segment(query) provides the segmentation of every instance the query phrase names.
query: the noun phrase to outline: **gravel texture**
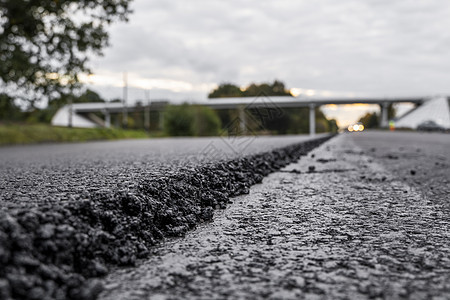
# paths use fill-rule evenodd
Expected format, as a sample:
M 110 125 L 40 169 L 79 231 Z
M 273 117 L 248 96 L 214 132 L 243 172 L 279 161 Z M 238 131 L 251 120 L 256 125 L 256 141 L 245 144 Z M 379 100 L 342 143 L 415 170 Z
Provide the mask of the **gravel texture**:
M 102 154 L 93 157 L 79 151 L 72 152 L 79 159 L 58 161 L 58 155 L 38 155 L 22 162 L 24 148 L 10 148 L 3 150 L 2 163 L 3 178 L 0 182 L 1 207 L 0 214 L 0 299 L 96 299 L 104 286 L 98 278 L 107 274 L 111 266 L 135 265 L 138 259 L 148 257 L 156 243 L 164 237 L 181 236 L 198 224 L 212 219 L 214 208 L 224 208 L 231 202 L 230 197 L 248 193 L 251 185 L 260 182 L 264 176 L 294 161 L 330 137 L 326 136 L 277 149 L 255 154 L 257 142 L 245 152 L 231 152 L 232 159 L 218 159 L 217 155 L 201 154 L 200 159 L 186 159 L 187 149 L 176 150 L 168 156 L 173 160 L 168 168 L 163 167 L 169 159 L 161 159 L 159 164 L 146 164 L 145 157 L 131 149 L 129 153 L 111 156 L 103 150 L 103 158 L 96 161 Z M 160 151 L 164 157 L 164 146 Z M 205 146 L 212 145 L 205 140 Z M 242 158 L 241 153 L 249 154 Z M 156 166 L 154 170 L 147 169 Z
M 137 268 L 118 269 L 106 277 L 104 290 L 99 299 L 368 299 L 450 299 L 450 265 L 449 144 L 448 135 L 426 136 L 384 132 L 365 132 L 361 134 L 345 134 L 329 141 L 313 151 L 308 157 L 265 178 L 263 184 L 252 187 L 249 195 L 237 197 L 227 209 L 215 215 L 212 223 L 204 224 L 182 238 L 175 238 L 152 249 L 152 254 L 148 260 L 142 260 Z
M 20 207 L 38 207 L 44 202 L 57 204 L 62 201 L 81 199 L 87 193 L 109 190 L 136 189 L 140 182 L 150 177 L 164 177 L 175 174 L 181 169 L 187 169 L 196 167 L 200 164 L 214 162 L 221 160 L 227 161 L 249 155 L 265 152 L 311 139 L 307 136 L 266 137 L 250 136 L 242 137 L 224 136 L 220 138 L 171 138 L 117 141 L 62 144 L 50 144 L 27 146 L 0 147 L 0 209 L 8 209 Z

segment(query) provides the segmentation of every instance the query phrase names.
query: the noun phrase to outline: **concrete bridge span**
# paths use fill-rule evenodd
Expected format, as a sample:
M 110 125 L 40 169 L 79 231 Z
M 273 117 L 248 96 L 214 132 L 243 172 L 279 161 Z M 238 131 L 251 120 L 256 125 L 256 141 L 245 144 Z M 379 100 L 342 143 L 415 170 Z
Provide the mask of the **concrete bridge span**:
M 315 108 L 322 105 L 333 104 L 337 105 L 348 104 L 376 104 L 380 105 L 381 117 L 381 127 L 388 127 L 388 118 L 387 111 L 389 104 L 407 102 L 420 104 L 430 99 L 429 97 L 387 98 L 314 98 L 279 96 L 260 96 L 253 97 L 216 98 L 200 101 L 184 101 L 191 104 L 203 105 L 216 110 L 227 109 L 235 109 L 239 110 L 263 108 L 279 109 L 303 107 L 309 107 L 310 112 L 309 116 L 310 132 L 311 135 L 315 134 Z M 153 101 L 146 104 L 139 104 L 127 106 L 122 103 L 76 103 L 62 107 L 55 115 L 52 120 L 52 125 L 58 126 L 89 127 L 100 127 L 98 126 L 110 127 L 111 123 L 110 115 L 113 113 L 122 113 L 126 114 L 137 110 L 142 110 L 149 115 L 150 111 L 157 111 L 162 112 L 168 104 L 177 105 L 182 103 L 175 103 L 165 100 Z M 82 115 L 99 112 L 104 115 L 104 120 L 90 120 Z

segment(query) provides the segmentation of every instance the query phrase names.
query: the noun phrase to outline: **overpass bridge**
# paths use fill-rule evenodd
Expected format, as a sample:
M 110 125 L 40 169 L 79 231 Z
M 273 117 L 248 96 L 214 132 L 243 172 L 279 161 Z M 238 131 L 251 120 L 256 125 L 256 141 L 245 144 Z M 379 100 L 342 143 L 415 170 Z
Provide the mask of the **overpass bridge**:
M 203 105 L 216 110 L 227 109 L 235 109 L 240 111 L 241 128 L 245 128 L 245 109 L 273 109 L 278 110 L 283 109 L 303 107 L 309 107 L 309 130 L 311 135 L 315 134 L 315 108 L 322 105 L 333 104 L 337 105 L 348 104 L 376 104 L 380 105 L 381 117 L 381 127 L 388 127 L 388 116 L 387 111 L 389 104 L 396 103 L 415 103 L 420 104 L 430 99 L 429 97 L 384 98 L 327 98 L 276 96 L 260 96 L 258 97 L 247 97 L 217 98 L 200 101 L 184 101 L 184 103 Z M 111 127 L 110 115 L 114 113 L 123 113 L 126 119 L 126 113 L 144 109 L 146 121 L 148 123 L 150 111 L 157 111 L 162 112 L 168 104 L 177 105 L 182 103 L 176 103 L 161 101 L 152 101 L 147 104 L 139 104 L 131 106 L 124 105 L 123 103 L 75 103 L 70 105 L 66 105 L 58 110 L 52 120 L 52 125 L 58 126 L 89 127 L 100 127 L 99 123 L 105 127 Z M 102 113 L 104 116 L 104 121 L 98 118 L 92 113 Z M 83 116 L 90 113 L 94 121 Z

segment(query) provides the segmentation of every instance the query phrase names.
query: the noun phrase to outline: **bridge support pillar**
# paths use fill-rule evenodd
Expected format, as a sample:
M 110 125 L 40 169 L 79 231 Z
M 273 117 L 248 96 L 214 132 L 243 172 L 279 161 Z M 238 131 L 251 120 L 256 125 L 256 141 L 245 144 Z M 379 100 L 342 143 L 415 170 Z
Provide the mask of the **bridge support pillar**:
M 238 110 L 239 112 L 239 119 L 240 133 L 241 135 L 245 135 L 247 133 L 246 130 L 246 120 L 244 108 L 245 107 L 239 106 Z
M 73 109 L 72 96 L 69 96 L 69 100 L 68 117 L 68 127 L 71 128 L 72 128 L 73 124 Z
M 315 118 L 315 106 L 314 104 L 310 104 L 309 107 L 309 132 L 310 136 L 314 136 L 316 131 Z
M 389 126 L 388 119 L 388 108 L 389 104 L 386 102 L 384 102 L 380 104 L 380 110 L 381 108 L 380 117 L 380 127 L 382 128 L 386 128 Z
M 105 123 L 104 121 L 105 125 L 105 128 L 110 128 L 111 126 L 111 118 L 110 113 L 106 110 L 104 111 Z
M 145 106 L 144 117 L 144 126 L 147 132 L 151 131 L 150 130 L 150 104 L 148 101 L 146 108 Z
M 159 129 L 162 130 L 164 129 L 164 113 L 163 111 L 159 111 L 159 117 L 158 115 L 159 119 L 158 117 L 159 121 L 158 119 L 159 123 Z

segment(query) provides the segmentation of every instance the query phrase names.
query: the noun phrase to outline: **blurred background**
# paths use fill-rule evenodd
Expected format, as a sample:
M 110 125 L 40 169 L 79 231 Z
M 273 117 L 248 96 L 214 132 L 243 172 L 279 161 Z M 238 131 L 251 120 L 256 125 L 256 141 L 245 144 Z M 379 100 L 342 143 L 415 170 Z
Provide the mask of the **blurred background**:
M 448 97 L 450 93 L 449 77 L 450 55 L 447 50 L 450 45 L 449 20 L 450 4 L 439 0 L 394 2 L 381 0 L 365 1 L 348 0 L 290 1 L 166 1 L 152 0 L 92 1 L 89 5 L 73 1 L 54 2 L 50 1 L 4 0 L 0 7 L 0 124 L 0 136 L 5 144 L 8 135 L 45 131 L 61 108 L 67 107 L 67 127 L 109 128 L 108 133 L 115 129 L 127 129 L 117 136 L 126 136 L 129 130 L 137 130 L 130 136 L 205 135 L 218 135 L 240 114 L 236 109 L 218 110 L 194 105 L 225 97 L 288 96 L 294 101 L 307 101 L 311 99 L 362 99 L 359 104 L 322 105 L 315 108 L 316 132 L 331 132 L 346 128 L 358 122 L 369 128 L 380 127 L 380 104 L 365 104 L 363 99 Z M 308 107 L 285 110 L 281 116 L 264 123 L 248 123 L 249 129 L 262 134 L 289 134 L 308 133 Z M 100 110 L 75 115 L 71 105 L 77 103 L 117 103 L 121 107 L 107 115 Z M 396 120 L 417 107 L 417 103 L 401 102 L 388 105 L 388 119 Z M 436 115 L 420 121 L 431 121 L 441 129 L 448 129 L 448 113 L 442 116 L 430 109 L 420 114 Z M 448 111 L 448 102 L 435 106 L 434 111 Z M 86 118 L 90 126 L 84 126 L 74 118 Z M 166 108 L 152 109 L 156 102 Z M 247 109 L 250 118 L 256 112 Z M 416 121 L 410 128 L 417 129 Z M 77 135 L 72 130 L 68 136 Z

